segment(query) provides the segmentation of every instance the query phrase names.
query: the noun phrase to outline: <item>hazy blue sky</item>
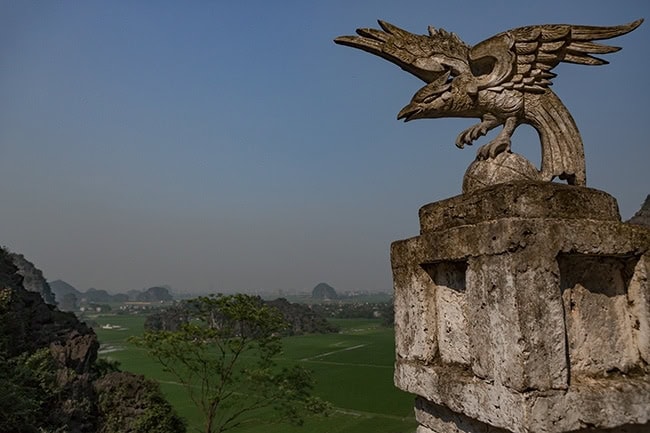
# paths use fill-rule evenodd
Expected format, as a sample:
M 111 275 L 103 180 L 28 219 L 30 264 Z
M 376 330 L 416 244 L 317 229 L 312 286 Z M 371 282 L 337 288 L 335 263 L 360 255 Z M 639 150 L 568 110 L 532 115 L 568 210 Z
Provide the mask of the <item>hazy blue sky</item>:
M 375 24 L 378 17 L 417 33 L 425 33 L 428 24 L 455 32 L 471 45 L 506 29 L 531 24 L 556 23 L 615 25 L 650 16 L 648 0 L 586 1 L 304 1 L 0 1 L 0 11 L 0 243 L 27 256 L 52 280 L 62 278 L 82 290 L 92 287 L 114 291 L 168 284 L 179 291 L 302 290 L 325 280 L 340 290 L 391 290 L 389 243 L 418 233 L 417 211 L 421 205 L 460 193 L 463 173 L 474 157 L 476 147 L 459 151 L 453 144 L 458 132 L 476 122 L 472 119 L 422 120 L 404 124 L 394 118 L 422 83 L 390 63 L 357 50 L 333 44 L 332 38 Z M 637 210 L 650 190 L 649 100 L 650 21 L 612 43 L 624 49 L 606 57 L 612 64 L 600 67 L 559 65 L 553 87 L 574 115 L 585 142 L 588 185 L 615 195 L 625 220 Z M 522 127 L 515 136 L 513 149 L 539 162 L 539 143 L 533 131 Z

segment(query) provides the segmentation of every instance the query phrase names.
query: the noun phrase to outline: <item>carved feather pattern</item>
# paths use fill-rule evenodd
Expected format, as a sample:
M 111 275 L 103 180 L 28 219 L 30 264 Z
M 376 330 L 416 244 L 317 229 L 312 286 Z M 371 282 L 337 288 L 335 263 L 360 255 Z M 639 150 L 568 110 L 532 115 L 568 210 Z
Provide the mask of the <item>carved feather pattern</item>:
M 406 71 L 429 83 L 433 81 L 449 69 L 443 63 L 463 64 L 467 69 L 467 53 L 470 47 L 462 41 L 454 34 L 441 29 L 436 29 L 429 27 L 429 35 L 416 35 L 384 21 L 379 20 L 378 22 L 382 30 L 367 28 L 356 29 L 358 36 L 342 36 L 335 39 L 336 43 L 360 49 L 381 57 L 399 66 Z
M 592 55 L 612 53 L 618 51 L 619 47 L 605 45 L 594 42 L 596 40 L 607 39 L 623 35 L 637 28 L 644 21 L 641 19 L 624 25 L 608 27 L 565 25 L 546 25 L 522 27 L 501 33 L 478 44 L 470 52 L 470 62 L 482 60 L 472 53 L 491 50 L 489 55 L 499 59 L 499 54 L 494 52 L 494 48 L 498 49 L 500 45 L 493 42 L 505 36 L 513 40 L 510 50 L 516 57 L 510 74 L 504 79 L 495 76 L 484 80 L 478 88 L 499 92 L 505 89 L 515 88 L 526 92 L 541 93 L 552 84 L 551 80 L 557 75 L 549 71 L 562 62 L 590 65 L 603 65 L 609 62 Z
M 644 21 L 641 19 L 624 25 L 607 27 L 568 25 L 542 25 L 522 27 L 500 33 L 470 48 L 455 35 L 442 29 L 429 28 L 429 35 L 416 35 L 383 21 L 379 21 L 380 29 L 357 29 L 357 36 L 343 36 L 335 39 L 336 43 L 361 49 L 388 60 L 428 83 L 415 93 L 410 103 L 398 113 L 398 119 L 410 120 L 426 118 L 453 117 L 479 117 L 482 121 L 460 133 L 455 144 L 461 148 L 498 126 L 503 125 L 501 132 L 488 143 L 480 148 L 476 158 L 482 159 L 493 158 L 500 153 L 510 149 L 512 133 L 519 124 L 529 124 L 539 132 L 542 149 L 541 176 L 549 181 L 556 177 L 566 179 L 569 184 L 586 186 L 583 143 L 576 125 L 568 110 L 549 88 L 557 75 L 551 71 L 561 62 L 589 65 L 602 65 L 608 62 L 595 56 L 619 51 L 618 47 L 601 44 L 594 41 L 621 36 L 637 28 Z

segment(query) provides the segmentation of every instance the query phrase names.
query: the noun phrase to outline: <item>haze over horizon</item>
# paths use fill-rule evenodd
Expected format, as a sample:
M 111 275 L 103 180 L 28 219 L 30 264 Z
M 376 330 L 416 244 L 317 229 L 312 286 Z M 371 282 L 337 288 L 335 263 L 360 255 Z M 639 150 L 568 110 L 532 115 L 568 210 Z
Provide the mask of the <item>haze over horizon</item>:
M 451 31 L 472 45 L 499 32 L 524 25 L 552 23 L 615 25 L 650 16 L 650 2 L 643 0 L 576 2 L 554 0 L 532 3 L 517 1 L 477 2 L 385 1 L 335 1 L 303 2 L 57 2 L 5 1 L 0 3 L 0 194 L 0 244 L 26 256 L 51 280 L 61 279 L 84 291 L 91 287 L 115 292 L 166 284 L 178 291 L 309 290 L 323 280 L 339 290 L 391 291 L 390 242 L 418 234 L 417 212 L 421 205 L 460 194 L 463 174 L 485 137 L 474 146 L 459 151 L 453 144 L 458 133 L 477 119 L 420 120 L 404 124 L 394 118 L 423 83 L 394 65 L 363 52 L 333 44 L 334 37 L 353 33 L 357 27 L 376 27 L 376 19 L 386 20 L 414 33 L 426 33 L 428 24 Z M 624 48 L 619 52 L 602 56 L 611 64 L 597 67 L 560 64 L 553 88 L 573 114 L 585 144 L 588 186 L 610 192 L 618 201 L 623 219 L 630 219 L 650 192 L 650 148 L 647 137 L 650 57 L 648 53 L 650 21 L 633 32 L 606 43 Z M 519 127 L 512 148 L 539 164 L 539 140 L 531 128 Z

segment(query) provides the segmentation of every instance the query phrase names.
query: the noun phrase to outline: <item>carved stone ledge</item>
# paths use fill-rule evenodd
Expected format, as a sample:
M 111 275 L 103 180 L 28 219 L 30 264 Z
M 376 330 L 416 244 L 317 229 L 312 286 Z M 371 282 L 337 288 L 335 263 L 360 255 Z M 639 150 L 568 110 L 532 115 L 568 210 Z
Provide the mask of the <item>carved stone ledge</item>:
M 505 218 L 533 218 L 584 219 L 621 222 L 621 218 L 615 198 L 603 191 L 595 189 L 538 181 L 520 181 L 499 184 L 476 191 L 471 194 L 464 194 L 423 206 L 419 212 L 421 233 L 464 225 L 476 224 L 481 222 Z
M 466 431 L 486 433 L 498 428 L 517 433 L 562 433 L 588 428 L 633 431 L 650 420 L 650 229 L 620 222 L 615 199 L 601 191 L 542 182 L 522 182 L 495 186 L 425 206 L 420 211 L 422 235 L 393 243 L 391 253 L 395 293 L 396 365 L 395 382 L 398 387 L 491 429 Z M 420 432 L 448 433 L 466 430 L 445 430 L 433 421 L 421 420 Z

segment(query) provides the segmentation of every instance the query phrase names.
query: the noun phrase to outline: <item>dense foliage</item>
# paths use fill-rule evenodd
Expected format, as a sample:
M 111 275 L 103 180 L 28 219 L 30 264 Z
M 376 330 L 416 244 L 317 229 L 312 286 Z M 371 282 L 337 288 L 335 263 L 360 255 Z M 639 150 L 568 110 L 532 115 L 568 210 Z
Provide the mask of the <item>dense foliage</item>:
M 186 389 L 190 397 L 204 415 L 206 433 L 223 432 L 249 422 L 263 423 L 283 421 L 301 424 L 305 412 L 322 413 L 326 408 L 325 404 L 310 395 L 313 387 L 310 373 L 301 367 L 295 366 L 280 368 L 274 359 L 282 352 L 281 335 L 287 325 L 279 311 L 265 304 L 260 298 L 246 295 L 219 296 L 201 297 L 189 303 L 193 318 L 174 331 L 147 331 L 143 336 L 131 339 L 135 344 L 146 349 L 149 354 L 157 359 Z M 272 409 L 273 417 L 266 412 L 260 417 L 261 409 Z
M 377 318 L 381 318 L 384 325 L 388 326 L 392 326 L 394 322 L 394 311 L 392 302 L 373 303 L 367 302 L 361 303 L 345 302 L 334 302 L 330 303 L 322 303 L 311 305 L 313 311 L 325 317 L 341 319 L 362 318 L 366 319 Z
M 182 325 L 187 324 L 190 318 L 195 312 L 191 305 L 187 303 L 182 303 L 182 304 L 171 306 L 157 311 L 147 316 L 144 325 L 145 330 L 150 331 L 178 331 Z
M 51 359 L 46 349 L 30 355 L 23 355 L 7 359 L 6 350 L 0 349 L 0 400 L 0 431 L 5 432 L 38 432 L 37 425 L 52 431 L 64 426 L 64 422 L 51 409 L 58 393 L 55 381 L 55 370 L 50 363 Z
M 280 298 L 272 301 L 266 301 L 267 305 L 278 310 L 282 315 L 284 320 L 288 325 L 283 332 L 286 335 L 298 335 L 308 333 L 334 333 L 339 331 L 338 327 L 330 323 L 321 315 L 305 304 L 291 303 L 284 298 Z
M 256 302 L 263 303 L 270 307 L 278 310 L 287 326 L 279 331 L 284 335 L 297 335 L 309 333 L 333 333 L 338 332 L 338 328 L 329 322 L 319 313 L 305 304 L 290 303 L 284 297 L 271 301 L 265 301 L 255 296 Z M 178 331 L 183 324 L 188 323 L 192 317 L 198 316 L 199 312 L 195 302 L 190 301 L 169 307 L 150 314 L 145 321 L 145 329 L 152 331 Z

